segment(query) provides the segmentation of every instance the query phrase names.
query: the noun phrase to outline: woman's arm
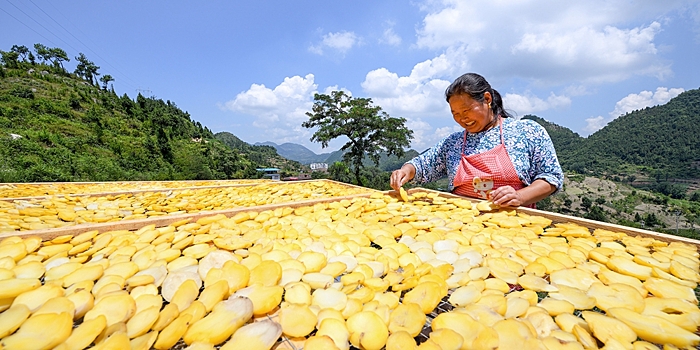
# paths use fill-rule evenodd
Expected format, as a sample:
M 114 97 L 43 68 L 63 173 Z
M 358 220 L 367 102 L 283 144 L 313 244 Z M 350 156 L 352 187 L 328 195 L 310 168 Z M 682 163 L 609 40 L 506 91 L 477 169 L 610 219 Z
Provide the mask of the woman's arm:
M 404 164 L 401 169 L 392 172 L 390 183 L 391 187 L 397 190 L 407 182 L 412 180 L 415 183 L 422 183 L 434 181 L 447 176 L 447 164 L 450 152 L 460 155 L 461 145 L 457 145 L 462 138 L 462 132 L 449 135 L 441 140 L 433 147 Z
M 531 121 L 534 127 L 534 135 L 529 139 L 532 143 L 530 161 L 531 166 L 529 171 L 533 185 L 536 180 L 543 180 L 555 187 L 555 191 L 553 193 L 562 188 L 564 179 L 563 171 L 559 163 L 553 143 L 545 128 L 535 122 Z
M 559 163 L 557 157 L 552 141 L 545 129 L 540 125 L 533 121 L 527 120 L 521 120 L 520 130 L 525 133 L 529 148 L 528 152 L 529 156 L 529 169 L 527 170 L 531 183 L 527 186 L 517 191 L 511 187 L 507 186 L 494 190 L 491 194 L 491 198 L 495 204 L 507 206 L 529 205 L 543 199 L 552 194 L 562 187 L 563 183 L 563 172 Z

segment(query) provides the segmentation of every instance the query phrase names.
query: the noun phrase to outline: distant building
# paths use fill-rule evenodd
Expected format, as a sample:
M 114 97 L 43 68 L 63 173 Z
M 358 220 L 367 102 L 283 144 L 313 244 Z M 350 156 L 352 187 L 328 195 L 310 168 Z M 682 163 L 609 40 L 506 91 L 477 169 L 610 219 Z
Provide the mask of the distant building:
M 291 181 L 308 180 L 312 178 L 310 174 L 302 173 L 301 173 L 297 176 L 293 176 L 282 178 L 282 181 Z
M 280 175 L 279 170 L 281 169 L 275 168 L 258 168 L 255 170 L 264 172 L 263 178 L 268 178 L 272 180 L 275 180 L 279 181 L 280 179 Z
M 309 165 L 312 171 L 324 171 L 324 172 L 328 170 L 328 164 L 326 163 L 312 163 Z

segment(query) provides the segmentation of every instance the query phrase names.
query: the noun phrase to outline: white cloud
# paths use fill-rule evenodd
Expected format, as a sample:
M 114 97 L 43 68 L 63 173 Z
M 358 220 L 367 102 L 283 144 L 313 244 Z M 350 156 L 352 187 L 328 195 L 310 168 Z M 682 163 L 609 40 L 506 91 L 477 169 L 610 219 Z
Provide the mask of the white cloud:
M 586 119 L 587 124 L 584 130 L 592 133 L 604 127 L 607 123 L 602 116 L 596 116 L 598 117 L 594 117 Z
M 471 5 L 463 1 L 441 1 L 442 6 L 438 5 L 430 9 L 424 7 L 425 10 L 429 12 L 423 20 L 423 27 L 418 29 L 418 36 L 417 45 L 420 47 L 425 47 L 433 49 L 449 47 L 454 45 L 482 43 L 477 36 L 492 19 L 491 16 L 484 16 L 484 12 L 479 10 L 480 4 L 475 4 Z
M 595 84 L 620 81 L 636 75 L 652 76 L 662 79 L 671 74 L 670 63 L 660 58 L 655 40 L 664 26 L 655 20 L 694 2 L 690 0 L 670 0 L 666 2 L 631 2 L 624 0 L 595 0 L 554 5 L 547 1 L 530 0 L 479 2 L 452 0 L 426 0 L 421 7 L 427 13 L 417 31 L 416 47 L 424 49 L 435 50 L 458 47 L 468 47 L 470 62 L 481 69 L 481 73 L 488 77 L 525 78 L 532 83 L 554 85 L 573 80 Z
M 523 95 L 511 93 L 506 93 L 503 97 L 505 110 L 516 112 L 514 113 L 519 116 L 547 110 L 568 107 L 571 103 L 571 99 L 566 96 L 558 96 L 552 93 L 544 100 L 529 93 Z
M 407 128 L 413 131 L 413 138 L 411 141 L 411 148 L 412 148 L 420 152 L 425 149 L 429 147 L 433 146 L 436 140 L 434 140 L 434 133 L 430 133 L 433 130 L 429 123 L 425 122 L 419 118 L 413 120 L 409 120 L 405 123 Z
M 385 44 L 392 46 L 397 46 L 402 43 L 402 39 L 399 35 L 394 32 L 393 28 L 395 24 L 389 20 L 387 23 L 388 28 L 385 29 L 382 36 L 379 40 L 380 43 Z
M 352 92 L 346 88 L 340 88 L 336 85 L 332 85 L 334 86 L 330 86 L 326 87 L 322 93 L 327 95 L 331 95 L 333 91 L 341 91 L 345 92 L 345 94 L 351 97 L 352 97 Z
M 361 84 L 364 92 L 371 96 L 373 100 L 391 115 L 407 118 L 430 117 L 440 117 L 449 116 L 448 106 L 444 99 L 445 90 L 455 76 L 467 70 L 468 62 L 464 46 L 454 49 L 450 49 L 437 57 L 416 64 L 408 76 L 401 76 L 384 68 L 379 68 L 367 73 L 365 79 Z
M 298 76 L 288 77 L 272 90 L 261 84 L 252 84 L 250 89 L 240 93 L 233 99 L 220 106 L 222 109 L 252 116 L 254 117 L 253 126 L 263 129 L 268 139 L 277 142 L 300 142 L 308 140 L 310 134 L 309 130 L 301 127 L 301 123 L 308 118 L 305 113 L 311 110 L 313 103 L 313 96 L 317 91 L 318 86 L 314 82 L 314 74 L 309 74 L 304 77 Z
M 361 85 L 364 92 L 370 96 L 375 104 L 381 106 L 390 116 L 405 118 L 407 127 L 414 131 L 414 138 L 411 143 L 411 147 L 420 151 L 432 146 L 443 137 L 460 128 L 454 123 L 444 96 L 445 90 L 455 76 L 467 70 L 468 64 L 467 51 L 466 47 L 458 47 L 449 49 L 437 57 L 416 63 L 408 76 L 402 76 L 385 68 L 379 68 L 367 73 L 365 79 Z M 431 124 L 444 125 L 450 126 L 435 128 Z M 430 122 L 424 121 L 430 118 Z
M 579 96 L 588 95 L 592 93 L 585 85 L 579 85 L 581 84 L 577 85 L 570 85 L 565 88 L 564 89 L 565 94 L 568 96 Z
M 458 125 L 453 125 L 455 126 L 441 127 L 436 129 L 435 132 L 436 141 L 441 139 L 455 132 L 465 131 L 462 127 Z
M 638 94 L 630 94 L 617 102 L 613 111 L 609 113 L 610 118 L 606 119 L 601 116 L 586 119 L 587 124 L 584 130 L 590 132 L 594 132 L 602 128 L 610 122 L 620 116 L 633 111 L 664 104 L 685 91 L 683 88 L 673 88 L 669 89 L 665 87 L 658 87 L 655 92 L 647 91 L 643 91 Z
M 374 102 L 380 106 L 392 116 L 397 116 L 407 118 L 416 117 L 437 117 L 446 115 L 449 111 L 443 96 L 446 88 L 450 82 L 445 80 L 437 79 L 418 79 L 413 75 L 400 77 L 384 68 L 381 68 L 368 73 L 361 85 L 364 91 L 371 96 Z
M 313 53 L 321 55 L 324 54 L 324 49 L 331 49 L 341 54 L 344 54 L 357 45 L 362 44 L 360 39 L 354 32 L 342 31 L 337 33 L 330 32 L 324 35 L 320 43 L 310 46 L 308 50 Z
M 669 89 L 665 87 L 658 87 L 655 92 L 647 91 L 643 91 L 638 94 L 630 94 L 616 103 L 615 108 L 610 114 L 613 119 L 630 112 L 648 107 L 664 104 L 681 93 L 685 91 L 683 88 L 673 88 Z
M 417 63 L 413 68 L 408 76 L 402 76 L 385 68 L 376 69 L 367 73 L 365 79 L 361 84 L 363 91 L 367 94 L 392 117 L 401 117 L 407 119 L 407 125 L 413 125 L 420 126 L 421 133 L 416 132 L 412 147 L 417 149 L 431 146 L 443 137 L 452 132 L 462 130 L 454 122 L 443 94 L 453 78 L 467 71 L 469 67 L 468 48 L 462 47 L 448 49 L 442 54 L 432 59 Z M 504 97 L 504 105 L 509 111 L 513 111 L 520 116 L 531 113 L 560 108 L 568 107 L 571 103 L 570 97 L 550 93 L 546 100 L 529 93 L 521 94 L 508 93 Z M 441 126 L 434 130 L 424 121 L 426 118 Z
M 558 33 L 554 32 L 528 33 L 523 34 L 520 41 L 511 48 L 511 55 L 525 58 L 544 59 L 531 68 L 537 68 L 544 63 L 550 71 L 562 73 L 566 71 L 566 76 L 577 77 L 585 81 L 596 83 L 621 81 L 635 74 L 651 75 L 661 78 L 670 74 L 670 67 L 656 58 L 657 49 L 653 41 L 655 37 L 661 30 L 661 25 L 657 22 L 653 22 L 649 26 L 629 29 L 619 29 L 611 26 L 607 26 L 601 30 L 585 27 L 568 32 Z M 594 73 L 588 76 L 584 76 L 577 72 Z M 552 75 L 544 78 L 555 79 Z

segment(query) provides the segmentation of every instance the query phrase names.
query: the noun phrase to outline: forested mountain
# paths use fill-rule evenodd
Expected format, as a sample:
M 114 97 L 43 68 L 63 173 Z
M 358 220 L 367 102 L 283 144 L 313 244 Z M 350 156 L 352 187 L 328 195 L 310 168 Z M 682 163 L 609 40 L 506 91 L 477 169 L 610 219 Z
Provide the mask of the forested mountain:
M 288 159 L 294 160 L 304 164 L 317 163 L 326 162 L 331 153 L 327 153 L 317 154 L 302 145 L 294 143 L 288 143 L 278 144 L 268 141 L 266 142 L 259 142 L 254 144 L 257 146 L 269 146 L 274 148 L 282 156 Z
M 105 73 L 98 81 L 99 68 L 82 54 L 77 57 L 78 65 L 74 73 L 67 72 L 60 62 L 70 60 L 63 50 L 36 44 L 36 57 L 28 48 L 14 45 L 10 52 L 0 51 L 0 134 L 0 182 L 75 181 L 217 179 L 259 177 L 256 167 L 265 166 L 277 155 L 273 149 L 265 149 L 260 155 L 248 150 L 233 149 L 215 138 L 211 131 L 171 102 L 140 95 L 133 99 L 126 95 L 118 96 L 107 84 L 115 79 Z
M 663 105 L 647 108 L 629 113 L 614 120 L 604 128 L 591 135 L 583 146 L 576 152 L 571 161 L 573 167 L 595 166 L 597 162 L 601 168 L 615 170 L 614 164 L 616 160 L 620 163 L 629 163 L 648 168 L 652 175 L 658 179 L 677 178 L 700 178 L 700 107 L 700 89 L 686 91 Z M 586 158 L 598 159 L 594 164 L 586 160 Z M 609 159 L 614 162 L 611 167 Z
M 412 149 L 406 151 L 403 157 L 399 158 L 395 156 L 387 156 L 384 152 L 380 156 L 378 168 L 384 171 L 392 171 L 398 169 L 407 161 L 418 155 L 418 152 Z M 339 151 L 336 151 L 331 154 L 327 160 L 328 164 L 332 163 L 342 161 L 343 156 L 343 152 Z M 366 156 L 363 160 L 363 165 L 372 167 L 375 166 L 374 162 Z
M 583 138 L 570 130 L 534 116 L 527 116 L 523 118 L 533 119 L 545 127 L 553 140 L 561 164 L 565 171 L 569 171 L 596 176 L 611 176 L 638 178 L 642 176 L 648 177 L 657 182 L 696 179 L 700 179 L 700 111 L 700 90 L 696 89 L 684 92 L 666 104 L 634 111 L 618 118 L 587 138 Z
M 532 115 L 527 115 L 522 118 L 525 119 L 530 119 L 545 127 L 553 142 L 559 159 L 563 167 L 567 165 L 565 160 L 570 159 L 574 151 L 584 143 L 586 139 L 569 129 L 547 121 L 539 117 Z
M 267 145 L 251 145 L 241 140 L 237 137 L 229 132 L 219 132 L 214 135 L 214 137 L 239 153 L 246 156 L 255 163 L 264 167 L 274 167 L 282 169 L 283 172 L 291 173 L 300 171 L 302 167 L 301 163 L 279 154 L 275 147 Z
M 302 145 L 293 143 L 286 143 L 279 145 L 269 142 L 255 143 L 256 146 L 268 145 L 275 148 L 279 154 L 289 159 L 293 159 L 305 164 L 320 162 L 331 164 L 338 162 L 342 162 L 343 158 L 343 152 L 339 150 L 329 153 L 317 154 Z M 418 155 L 417 151 L 411 149 L 405 152 L 405 156 L 400 159 L 394 156 L 389 157 L 385 154 L 381 154 L 378 169 L 385 171 L 392 171 L 399 168 L 408 160 Z M 372 167 L 376 165 L 368 157 L 363 161 L 365 166 Z

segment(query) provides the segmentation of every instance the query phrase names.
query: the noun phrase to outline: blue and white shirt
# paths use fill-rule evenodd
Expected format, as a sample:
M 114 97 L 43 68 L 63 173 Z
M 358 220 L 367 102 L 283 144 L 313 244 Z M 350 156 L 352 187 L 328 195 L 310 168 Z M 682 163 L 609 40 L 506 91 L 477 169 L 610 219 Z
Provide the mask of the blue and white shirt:
M 532 120 L 517 120 L 513 118 L 503 118 L 503 136 L 506 149 L 521 181 L 527 186 L 537 179 L 543 179 L 558 189 L 554 192 L 561 190 L 563 182 L 563 172 L 557 158 L 552 141 L 544 127 Z M 454 190 L 453 181 L 460 163 L 463 146 L 465 155 L 479 154 L 492 149 L 501 143 L 499 127 L 497 126 L 488 130 L 473 134 L 467 133 L 465 146 L 464 141 L 464 135 L 466 131 L 456 132 L 445 137 L 429 150 L 407 162 L 413 165 L 416 169 L 416 173 L 412 183 L 417 184 L 435 181 L 444 177 L 448 177 L 449 181 L 448 191 Z

